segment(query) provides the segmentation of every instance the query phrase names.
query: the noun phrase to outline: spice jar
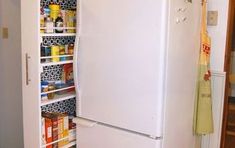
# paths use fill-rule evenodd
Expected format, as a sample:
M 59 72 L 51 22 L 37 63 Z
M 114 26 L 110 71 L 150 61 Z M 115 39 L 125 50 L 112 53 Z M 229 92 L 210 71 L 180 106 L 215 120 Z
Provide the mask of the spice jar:
M 48 91 L 52 91 L 55 90 L 55 85 L 52 83 L 51 82 L 48 86 Z M 48 99 L 53 99 L 55 95 L 54 91 L 53 93 L 49 93 L 48 95 Z
M 51 18 L 49 17 L 47 17 L 45 21 L 45 26 L 47 29 L 46 28 L 45 33 L 52 33 L 55 31 L 53 30 L 54 24 Z
M 74 44 L 69 44 L 68 49 L 68 53 L 69 55 L 73 55 L 74 51 Z

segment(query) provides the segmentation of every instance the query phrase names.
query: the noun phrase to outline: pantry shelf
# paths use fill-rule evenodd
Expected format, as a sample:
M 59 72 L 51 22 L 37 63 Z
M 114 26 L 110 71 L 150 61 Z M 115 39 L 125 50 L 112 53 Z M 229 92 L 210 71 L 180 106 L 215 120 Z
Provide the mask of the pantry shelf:
M 41 106 L 43 106 L 54 103 L 66 100 L 73 98 L 77 97 L 76 96 L 75 92 L 69 92 L 71 93 L 67 93 L 62 95 L 55 95 L 54 99 L 50 100 L 46 100 L 41 102 Z
M 39 28 L 43 30 L 48 29 L 62 29 L 60 30 L 64 29 L 62 30 L 68 29 L 75 30 L 77 28 L 75 27 L 41 27 Z
M 76 145 L 76 141 L 73 141 L 68 144 L 62 147 L 63 148 L 69 148 L 75 145 Z
M 57 65 L 61 65 L 66 64 L 73 63 L 73 60 L 69 60 L 67 61 L 63 61 L 55 62 L 41 63 L 41 65 L 42 67 L 47 66 Z
M 54 36 L 76 36 L 76 33 L 41 33 L 40 35 L 41 37 Z
M 51 93 L 53 93 L 61 91 L 71 89 L 76 87 L 74 86 L 68 86 L 70 87 L 60 88 L 62 89 L 57 89 L 50 91 L 41 93 L 41 95 L 45 95 Z
M 59 142 L 65 140 L 69 138 L 69 136 L 66 136 L 68 137 L 62 138 L 60 139 L 47 144 L 42 146 L 42 148 L 44 148 L 48 146 Z
M 67 57 L 73 57 L 73 55 L 59 55 L 57 56 L 49 56 L 41 57 L 41 59 L 49 59 L 54 58 Z

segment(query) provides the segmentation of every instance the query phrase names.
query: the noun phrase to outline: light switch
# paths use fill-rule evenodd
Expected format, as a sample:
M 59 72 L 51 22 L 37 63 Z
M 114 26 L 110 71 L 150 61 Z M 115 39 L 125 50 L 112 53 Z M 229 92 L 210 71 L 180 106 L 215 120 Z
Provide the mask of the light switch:
M 2 29 L 2 38 L 4 39 L 8 39 L 9 34 L 8 33 L 8 28 L 4 27 Z
M 218 11 L 208 11 L 207 18 L 207 22 L 208 26 L 217 26 L 218 22 Z

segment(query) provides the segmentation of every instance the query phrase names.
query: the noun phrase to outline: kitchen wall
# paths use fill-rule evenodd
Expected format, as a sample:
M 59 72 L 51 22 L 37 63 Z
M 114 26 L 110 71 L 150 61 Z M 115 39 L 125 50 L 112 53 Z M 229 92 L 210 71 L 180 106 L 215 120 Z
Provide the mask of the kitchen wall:
M 20 0 L 0 0 L 0 44 L 0 148 L 23 148 L 23 136 L 22 105 L 21 82 L 21 47 L 20 30 Z M 9 39 L 2 39 L 2 27 L 9 27 Z
M 225 52 L 226 40 L 227 26 L 228 8 L 228 4 L 229 0 L 207 0 L 208 2 L 208 10 L 214 11 L 218 10 L 218 25 L 216 26 L 208 26 L 208 30 L 209 34 L 211 37 L 212 41 L 211 62 L 211 67 L 213 74 L 212 78 L 213 80 L 212 84 L 213 88 L 212 87 L 213 101 L 213 106 L 214 126 L 215 130 L 214 134 L 212 134 L 203 138 L 202 143 L 202 148 L 220 148 L 221 129 L 222 123 L 223 114 L 224 96 L 225 75 L 224 70 L 224 64 Z
M 218 10 L 218 25 L 216 26 L 208 26 L 208 31 L 212 39 L 212 46 L 211 65 L 211 69 L 215 71 L 223 71 L 224 67 L 224 60 L 225 52 L 226 40 L 227 26 L 228 8 L 228 4 L 229 0 L 208 0 L 208 10 Z

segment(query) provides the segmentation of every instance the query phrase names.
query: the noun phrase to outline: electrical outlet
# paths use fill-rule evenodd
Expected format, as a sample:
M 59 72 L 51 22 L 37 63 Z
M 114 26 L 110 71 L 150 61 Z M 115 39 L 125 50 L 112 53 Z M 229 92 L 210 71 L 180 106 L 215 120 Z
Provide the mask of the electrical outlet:
M 207 18 L 207 22 L 208 26 L 217 26 L 218 22 L 218 11 L 208 11 Z
M 8 28 L 4 27 L 2 29 L 2 38 L 4 39 L 8 39 L 9 34 L 8 33 Z

